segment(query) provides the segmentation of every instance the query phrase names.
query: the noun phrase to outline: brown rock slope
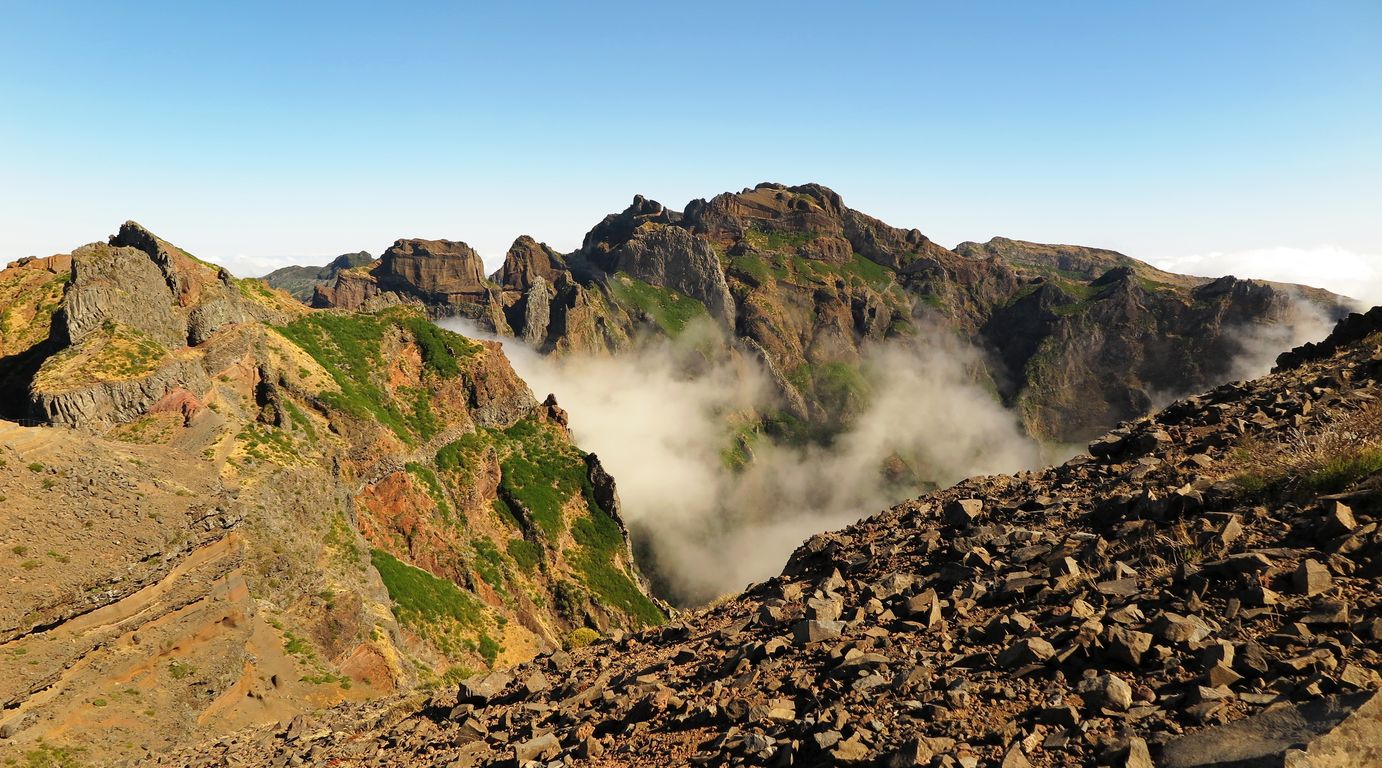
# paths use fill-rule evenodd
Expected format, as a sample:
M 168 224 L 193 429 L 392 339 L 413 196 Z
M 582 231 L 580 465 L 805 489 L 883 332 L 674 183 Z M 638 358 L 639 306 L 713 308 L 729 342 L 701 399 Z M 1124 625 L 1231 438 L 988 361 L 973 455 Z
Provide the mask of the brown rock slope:
M 1167 273 L 1112 251 L 1002 239 L 945 249 L 914 229 L 898 229 L 846 206 L 838 194 L 820 185 L 761 184 L 754 188 L 689 202 L 682 213 L 640 196 L 622 213 L 609 215 L 589 232 L 579 250 L 564 256 L 525 237 L 516 240 L 501 269 L 482 286 L 474 281 L 474 251 L 455 243 L 454 253 L 431 249 L 448 266 L 406 273 L 384 262 L 342 274 L 333 288 L 318 291 L 317 304 L 355 308 L 386 302 L 419 302 L 438 313 L 470 316 L 497 333 L 517 335 L 544 351 L 585 353 L 629 347 L 644 333 L 673 337 L 700 323 L 719 328 L 743 350 L 766 360 L 782 393 L 780 413 L 762 414 L 762 432 L 789 442 L 828 440 L 868 404 L 861 364 L 867 346 L 947 329 L 991 353 L 979 376 L 990 381 L 1008 405 L 1018 407 L 1030 435 L 1061 441 L 1085 441 L 1123 420 L 1141 416 L 1158 401 L 1238 377 L 1246 340 L 1276 331 L 1318 311 L 1337 319 L 1340 298 L 1313 289 L 1225 278 L 1216 281 Z M 393 249 L 421 249 L 426 241 L 398 241 Z M 465 288 L 447 287 L 464 275 Z
M 1354 341 L 1321 345 L 1284 361 L 1296 364 L 1257 381 L 1223 386 L 1121 427 L 1090 445 L 1090 453 L 1043 472 L 976 478 L 898 506 L 844 530 L 807 540 L 778 577 L 710 609 L 668 624 L 474 679 L 430 699 L 338 707 L 282 728 L 251 731 L 163 759 L 165 765 L 264 765 L 288 762 L 348 766 L 586 765 L 1191 766 L 1373 766 L 1382 764 L 1382 595 L 1382 312 L 1341 327 Z
M 393 308 L 373 314 L 313 311 L 259 282 L 235 279 L 128 222 L 110 242 L 87 245 L 67 255 L 18 263 L 0 273 L 5 299 L 3 334 L 7 416 L 41 427 L 0 420 L 0 683 L 0 760 L 54 761 L 71 749 L 83 762 L 144 753 L 338 702 L 438 684 L 494 665 L 516 663 L 568 639 L 658 623 L 664 614 L 645 594 L 628 551 L 613 484 L 597 460 L 572 445 L 560 407 L 538 403 L 495 345 L 477 343 L 435 327 L 415 309 Z

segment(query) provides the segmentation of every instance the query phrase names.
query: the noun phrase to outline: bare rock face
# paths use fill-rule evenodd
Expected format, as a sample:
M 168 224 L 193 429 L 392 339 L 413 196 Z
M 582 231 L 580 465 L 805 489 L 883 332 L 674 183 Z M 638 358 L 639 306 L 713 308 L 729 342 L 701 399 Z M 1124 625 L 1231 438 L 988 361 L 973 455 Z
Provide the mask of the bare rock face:
M 534 277 L 523 298 L 523 308 L 522 337 L 530 345 L 536 348 L 541 348 L 547 338 L 551 317 L 552 288 L 545 278 L 539 275 Z
M 526 292 L 532 287 L 537 279 L 545 280 L 549 285 L 554 282 L 558 273 L 567 269 L 564 257 L 544 243 L 540 243 L 525 234 L 516 239 L 506 255 L 502 268 L 493 278 L 506 291 Z
M 1268 765 L 1307 768 L 1349 768 L 1353 766 L 1382 765 L 1382 695 L 1370 691 L 1329 697 L 1298 705 L 1280 707 L 1240 721 L 1196 732 L 1170 742 L 1164 751 L 1159 765 L 1165 768 L 1209 768 L 1226 765 Z
M 498 290 L 478 290 L 478 271 L 445 279 L 409 254 L 443 247 L 395 245 L 400 266 L 342 272 L 333 287 L 319 290 L 313 305 L 361 308 L 392 301 L 421 302 L 436 314 L 465 314 L 499 335 L 516 335 L 544 353 L 600 353 L 628 346 L 645 334 L 676 336 L 686 327 L 685 315 L 669 319 L 667 307 L 698 315 L 700 305 L 733 345 L 764 357 L 782 394 L 783 410 L 824 439 L 846 428 L 868 405 L 838 382 L 861 377 L 868 346 L 946 332 L 986 353 L 975 378 L 1019 413 L 1030 436 L 1066 442 L 1084 442 L 1122 421 L 1144 414 L 1155 401 L 1244 375 L 1237 366 L 1247 336 L 1292 326 L 1306 302 L 1327 315 L 1341 315 L 1340 299 L 1319 290 L 1225 277 L 1215 280 L 1167 273 L 1114 251 L 1069 245 L 1048 245 L 1001 238 L 944 249 L 915 229 L 898 228 L 848 207 L 839 194 L 822 185 L 765 184 L 688 203 L 683 213 L 638 195 L 624 211 L 608 215 L 586 234 L 579 249 L 563 256 L 525 236 L 517 239 L 494 277 Z M 447 247 L 468 258 L 470 249 L 451 243 Z
M 354 253 L 342 254 L 324 266 L 296 266 L 282 267 L 260 278 L 271 287 L 284 290 L 294 297 L 306 303 L 310 303 L 316 288 L 332 286 L 342 272 L 366 265 L 373 261 L 374 257 L 369 252 L 362 251 Z
M 32 392 L 39 410 L 51 423 L 77 426 L 131 421 L 149 412 L 169 395 L 181 391 L 192 393 L 205 392 L 210 386 L 210 380 L 197 360 L 169 357 L 146 375 L 128 379 L 89 384 L 70 388 L 40 385 Z
M 427 300 L 446 303 L 478 300 L 486 295 L 486 282 L 481 257 L 465 243 L 446 240 L 407 239 L 397 241 L 382 254 L 374 274 L 382 289 L 418 296 Z
M 719 259 L 710 243 L 680 228 L 648 226 L 642 227 L 627 241 L 612 251 L 606 258 L 613 271 L 626 273 L 643 282 L 677 291 L 701 302 L 712 317 L 727 329 L 732 328 L 734 319 L 734 300 L 730 293 Z
M 112 246 L 98 243 L 82 247 L 73 252 L 73 279 L 67 295 L 63 315 L 67 339 L 76 344 L 108 322 L 121 323 L 141 330 L 162 344 L 175 347 L 186 345 L 188 336 L 186 319 L 177 309 L 177 298 L 159 266 L 147 253 L 136 248 Z

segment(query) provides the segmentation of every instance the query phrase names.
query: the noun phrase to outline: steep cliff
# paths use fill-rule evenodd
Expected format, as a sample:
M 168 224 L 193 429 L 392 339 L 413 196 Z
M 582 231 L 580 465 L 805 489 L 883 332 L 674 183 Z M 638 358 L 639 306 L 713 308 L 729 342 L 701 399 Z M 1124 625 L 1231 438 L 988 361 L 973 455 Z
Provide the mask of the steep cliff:
M 18 263 L 0 273 L 6 299 L 0 355 L 25 363 L 13 374 L 29 405 L 13 415 L 49 422 L 42 428 L 0 422 L 0 576 L 9 586 L 0 614 L 0 655 L 23 662 L 0 685 L 0 759 L 41 753 L 55 744 L 80 744 L 109 756 L 163 749 L 188 737 L 277 720 L 332 703 L 436 684 L 585 638 L 661 622 L 665 613 L 645 592 L 630 553 L 612 481 L 597 459 L 575 447 L 556 402 L 538 403 L 494 343 L 478 343 L 435 327 L 416 307 L 391 307 L 371 314 L 312 310 L 255 280 L 237 280 L 130 223 L 108 242 L 83 246 L 67 256 Z M 414 276 L 425 273 L 426 247 L 393 254 L 395 268 Z

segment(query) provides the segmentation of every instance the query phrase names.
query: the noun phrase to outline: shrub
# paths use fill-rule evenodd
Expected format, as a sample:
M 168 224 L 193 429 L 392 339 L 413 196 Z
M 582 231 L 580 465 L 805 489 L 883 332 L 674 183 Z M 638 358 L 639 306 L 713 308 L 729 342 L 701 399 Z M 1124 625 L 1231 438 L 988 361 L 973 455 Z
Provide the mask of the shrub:
M 563 644 L 567 650 L 585 647 L 600 639 L 600 635 L 596 630 L 586 627 L 579 627 L 568 634 Z

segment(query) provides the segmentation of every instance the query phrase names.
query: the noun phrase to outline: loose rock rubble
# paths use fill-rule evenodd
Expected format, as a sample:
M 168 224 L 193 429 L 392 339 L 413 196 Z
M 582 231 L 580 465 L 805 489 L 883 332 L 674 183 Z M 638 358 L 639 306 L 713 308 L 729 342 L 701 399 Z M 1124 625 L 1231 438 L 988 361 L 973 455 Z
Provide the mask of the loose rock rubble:
M 1327 428 L 1334 417 L 1370 406 L 1378 395 L 1382 340 L 1376 335 L 1256 382 L 1229 384 L 1116 430 L 1064 465 L 1037 473 L 977 478 L 891 509 L 842 531 L 814 536 L 797 550 L 781 575 L 711 609 L 635 635 L 617 635 L 581 651 L 550 653 L 519 667 L 473 679 L 431 698 L 339 707 L 320 714 L 313 725 L 252 731 L 148 762 L 159 765 L 539 766 L 690 765 L 1076 766 L 1206 766 L 1239 759 L 1243 765 L 1378 765 L 1382 649 L 1382 539 L 1376 478 L 1363 478 L 1345 493 L 1283 500 L 1247 492 L 1232 481 L 1238 437 L 1274 440 Z

